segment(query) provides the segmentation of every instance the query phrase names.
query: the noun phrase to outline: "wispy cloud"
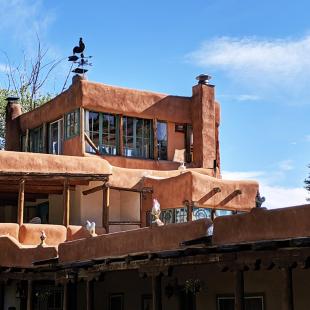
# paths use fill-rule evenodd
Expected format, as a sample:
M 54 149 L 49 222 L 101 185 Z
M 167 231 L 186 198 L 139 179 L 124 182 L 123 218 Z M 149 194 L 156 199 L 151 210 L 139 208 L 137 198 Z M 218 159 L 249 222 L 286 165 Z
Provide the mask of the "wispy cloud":
M 9 68 L 8 65 L 4 64 L 1 64 L 0 62 L 0 72 L 3 73 L 8 73 L 9 72 Z
M 280 161 L 278 164 L 279 169 L 283 171 L 288 171 L 293 169 L 294 168 L 293 163 L 293 161 L 291 160 L 282 160 L 284 161 Z
M 233 180 L 242 179 L 258 180 L 260 187 L 260 192 L 262 196 L 265 196 L 266 200 L 263 206 L 270 209 L 293 206 L 307 203 L 306 199 L 309 195 L 305 189 L 301 187 L 284 187 L 272 184 L 269 178 L 270 173 L 267 173 L 263 171 L 251 171 L 241 172 L 223 171 L 222 175 L 224 179 L 229 179 Z
M 202 44 L 200 48 L 187 55 L 187 59 L 191 62 L 199 66 L 207 68 L 208 72 L 216 70 L 220 70 L 224 72 L 236 83 L 243 84 L 248 89 L 261 96 L 270 97 L 285 98 L 284 102 L 297 104 L 306 103 L 310 103 L 310 92 L 308 88 L 310 80 L 310 36 L 306 36 L 301 38 L 295 39 L 290 38 L 284 39 L 262 39 L 255 37 L 245 37 L 239 38 L 225 37 L 215 38 Z M 304 98 L 303 94 L 307 94 L 307 98 Z
M 41 0 L 0 0 L 0 31 L 9 33 L 10 37 L 14 38 L 21 42 L 24 48 L 30 48 L 33 44 L 33 43 L 37 33 L 41 38 L 44 37 L 46 31 L 54 19 L 54 13 L 50 10 L 46 10 L 43 5 L 45 1 Z

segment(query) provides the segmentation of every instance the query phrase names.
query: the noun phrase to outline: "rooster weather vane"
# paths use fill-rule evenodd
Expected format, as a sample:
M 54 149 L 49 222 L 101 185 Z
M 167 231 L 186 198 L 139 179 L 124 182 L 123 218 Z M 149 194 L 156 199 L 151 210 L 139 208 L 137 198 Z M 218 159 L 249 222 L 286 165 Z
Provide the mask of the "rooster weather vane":
M 84 54 L 85 46 L 85 45 L 82 38 L 80 38 L 79 43 L 79 45 L 74 47 L 73 50 L 73 55 L 68 57 L 68 61 L 72 62 L 72 67 L 73 65 L 73 64 L 77 64 L 77 66 L 72 72 L 77 74 L 81 74 L 83 75 L 89 70 L 85 69 L 85 67 L 93 65 L 89 62 L 90 57 L 91 58 L 93 57 L 91 56 L 86 57 Z

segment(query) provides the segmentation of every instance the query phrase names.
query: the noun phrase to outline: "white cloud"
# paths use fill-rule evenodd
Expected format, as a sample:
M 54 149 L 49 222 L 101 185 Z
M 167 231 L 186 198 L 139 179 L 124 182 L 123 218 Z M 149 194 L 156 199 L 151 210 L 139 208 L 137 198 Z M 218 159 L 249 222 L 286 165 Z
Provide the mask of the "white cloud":
M 279 168 L 283 171 L 288 171 L 293 169 L 294 168 L 293 163 L 293 161 L 291 160 L 282 160 L 284 161 L 280 161 L 278 164 Z
M 261 195 L 266 197 L 266 202 L 262 205 L 270 209 L 285 207 L 294 206 L 307 203 L 306 198 L 310 196 L 305 189 L 301 187 L 284 187 L 276 185 L 270 184 L 270 179 L 268 179 L 269 173 L 268 174 L 262 171 L 233 172 L 229 171 L 223 171 L 222 173 L 223 179 L 239 180 L 246 179 L 256 180 L 259 182 L 260 190 Z
M 310 35 L 295 39 L 290 38 L 284 39 L 262 39 L 255 37 L 236 38 L 228 37 L 215 38 L 211 40 L 204 42 L 199 49 L 187 55 L 187 59 L 191 62 L 199 66 L 206 68 L 208 72 L 217 70 L 221 70 L 228 75 L 233 84 L 242 85 L 246 91 L 257 94 L 261 97 L 267 98 L 271 101 L 284 102 L 291 104 L 302 104 L 306 103 L 310 104 L 310 91 L 308 86 L 310 82 Z
M 305 37 L 297 40 L 287 39 L 263 40 L 254 37 L 242 38 L 232 38 L 226 37 L 216 38 L 210 41 L 204 43 L 198 51 L 192 53 L 191 57 L 194 61 L 203 66 L 214 66 L 237 71 L 241 70 L 245 70 L 245 74 L 254 73 L 269 74 L 278 75 L 282 74 L 288 78 L 293 74 L 305 71 L 305 66 L 310 69 L 310 60 L 308 56 L 310 52 L 310 36 Z M 263 79 L 265 78 L 262 74 L 259 78 Z
M 53 12 L 43 7 L 44 1 L 42 0 L 0 0 L 0 31 L 10 35 L 10 37 L 18 40 L 22 45 L 30 50 L 33 49 L 33 43 L 36 38 L 36 33 L 42 38 L 45 34 L 46 30 L 54 19 L 54 15 Z
M 9 68 L 8 65 L 4 64 L 1 64 L 0 62 L 0 72 L 3 73 L 8 73 L 9 72 Z

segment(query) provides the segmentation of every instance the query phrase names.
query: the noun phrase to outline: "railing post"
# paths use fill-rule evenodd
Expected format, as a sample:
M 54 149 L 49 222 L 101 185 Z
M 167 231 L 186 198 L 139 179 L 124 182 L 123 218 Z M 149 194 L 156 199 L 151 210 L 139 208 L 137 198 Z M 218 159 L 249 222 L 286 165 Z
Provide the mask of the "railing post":
M 21 179 L 19 183 L 19 187 L 18 204 L 18 210 L 17 221 L 19 225 L 21 225 L 23 224 L 24 212 L 24 200 L 25 184 L 25 180 L 23 179 Z

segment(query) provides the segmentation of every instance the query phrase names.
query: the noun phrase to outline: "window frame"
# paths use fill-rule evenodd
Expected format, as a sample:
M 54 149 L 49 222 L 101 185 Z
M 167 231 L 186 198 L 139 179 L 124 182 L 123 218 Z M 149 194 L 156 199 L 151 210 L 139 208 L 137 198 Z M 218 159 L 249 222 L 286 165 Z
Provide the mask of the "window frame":
M 48 124 L 48 154 L 59 155 L 63 154 L 63 150 L 64 132 L 64 119 L 63 117 L 59 119 Z M 57 137 L 58 149 L 56 154 L 53 153 L 52 150 L 51 140 L 52 136 L 51 131 L 51 126 L 55 124 L 57 123 Z
M 259 310 L 264 310 L 266 309 L 265 302 L 265 294 L 263 293 L 255 293 L 253 294 L 246 294 L 244 297 L 244 299 L 256 299 L 256 298 L 261 300 L 262 302 L 262 308 Z M 222 294 L 216 296 L 216 308 L 217 310 L 221 310 L 219 301 L 224 299 L 228 299 L 234 301 L 235 298 L 233 294 Z
M 80 109 L 78 108 L 74 110 L 65 114 L 64 117 L 64 140 L 68 140 L 80 135 Z M 68 129 L 70 129 L 73 125 L 73 133 L 69 132 Z M 71 119 L 72 115 L 74 115 L 74 119 L 72 124 L 70 117 Z M 68 125 L 68 121 L 70 120 L 70 122 Z

